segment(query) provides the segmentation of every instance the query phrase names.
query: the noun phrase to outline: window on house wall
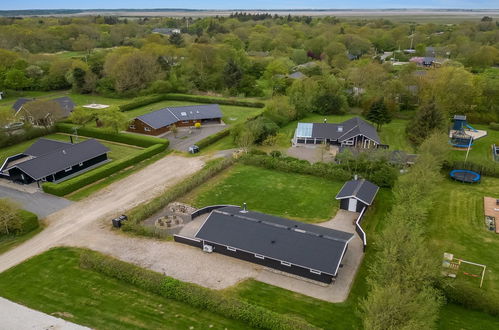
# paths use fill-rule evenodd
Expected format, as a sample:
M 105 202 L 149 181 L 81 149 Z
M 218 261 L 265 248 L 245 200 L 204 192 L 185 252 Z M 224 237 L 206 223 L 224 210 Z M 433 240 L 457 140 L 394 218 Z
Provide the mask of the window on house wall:
M 254 258 L 262 259 L 266 258 L 265 257 L 261 255 L 257 254 L 253 255 L 256 257 Z
M 148 127 L 144 127 L 144 131 L 149 132 L 152 130 Z
M 291 267 L 291 263 L 283 261 L 281 261 L 281 265 L 282 265 L 286 266 Z
M 72 167 L 68 167 L 70 168 L 67 168 L 63 171 L 68 172 L 72 170 Z
M 234 252 L 236 252 L 236 249 L 232 247 L 227 246 L 227 250 Z
M 135 125 L 130 125 L 129 128 L 131 129 L 135 129 Z
M 80 167 L 83 166 L 83 162 L 80 162 L 79 165 Z
M 321 272 L 316 270 L 310 269 L 310 272 L 314 274 L 321 275 Z

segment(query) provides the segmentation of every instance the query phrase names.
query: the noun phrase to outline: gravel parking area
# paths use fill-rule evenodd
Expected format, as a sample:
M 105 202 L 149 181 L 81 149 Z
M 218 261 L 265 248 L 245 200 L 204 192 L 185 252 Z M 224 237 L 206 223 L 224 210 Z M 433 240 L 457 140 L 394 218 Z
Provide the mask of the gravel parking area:
M 167 133 L 161 136 L 167 138 L 170 142 L 169 147 L 178 151 L 187 152 L 189 147 L 195 144 L 202 139 L 209 136 L 219 132 L 227 127 L 225 124 L 210 124 L 203 126 L 199 129 L 193 128 L 179 128 L 176 137 L 170 132 Z
M 336 154 L 338 148 L 335 146 L 331 146 L 327 149 L 323 149 L 322 145 L 297 145 L 287 149 L 286 154 L 291 157 L 294 157 L 299 159 L 306 160 L 312 163 L 319 162 L 331 162 Z
M 89 330 L 90 328 L 78 325 L 50 315 L 34 310 L 0 297 L 0 329 L 9 330 L 31 330 L 35 329 L 39 330 L 43 329 L 44 330 Z

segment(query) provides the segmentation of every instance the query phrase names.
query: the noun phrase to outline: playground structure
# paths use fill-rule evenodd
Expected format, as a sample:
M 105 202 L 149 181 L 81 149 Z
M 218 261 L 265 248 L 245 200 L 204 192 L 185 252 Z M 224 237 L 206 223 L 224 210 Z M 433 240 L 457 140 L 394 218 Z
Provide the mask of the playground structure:
M 493 231 L 499 234 L 499 199 L 491 197 L 484 197 L 484 211 L 485 223 L 488 230 Z
M 498 146 L 494 144 L 492 146 L 492 155 L 494 160 L 499 162 L 499 146 Z
M 483 284 L 483 281 L 486 269 L 486 265 L 484 265 L 464 260 L 459 258 L 455 258 L 453 254 L 449 253 L 444 253 L 443 262 L 442 261 L 443 273 L 444 275 L 453 278 L 457 278 L 457 275 L 460 274 L 474 278 L 480 278 L 480 283 L 479 287 L 481 288 Z M 475 274 L 468 271 L 460 270 L 463 264 L 474 266 L 481 268 L 480 274 Z
M 474 141 L 487 135 L 487 131 L 481 130 L 477 130 L 467 123 L 467 117 L 464 115 L 455 115 L 453 119 L 453 124 L 451 129 L 449 133 L 450 143 L 453 147 L 463 149 L 468 148 L 472 146 Z
M 455 180 L 460 182 L 467 183 L 479 183 L 481 179 L 481 175 L 478 173 L 470 170 L 460 169 L 455 169 L 450 172 L 450 177 Z

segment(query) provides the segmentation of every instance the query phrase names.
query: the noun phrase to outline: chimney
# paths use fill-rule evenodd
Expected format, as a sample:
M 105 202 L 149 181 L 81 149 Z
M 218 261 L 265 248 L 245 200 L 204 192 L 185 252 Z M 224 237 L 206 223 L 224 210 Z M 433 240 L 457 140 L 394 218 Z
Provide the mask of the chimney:
M 356 173 L 354 176 L 354 180 L 358 180 L 358 176 Z
M 327 123 L 327 118 L 324 118 L 324 123 Z
M 73 137 L 74 136 L 70 135 L 70 143 L 73 144 L 74 142 L 73 141 Z
M 242 210 L 239 212 L 243 213 L 247 213 L 248 212 L 247 209 L 247 205 L 245 201 L 243 204 Z

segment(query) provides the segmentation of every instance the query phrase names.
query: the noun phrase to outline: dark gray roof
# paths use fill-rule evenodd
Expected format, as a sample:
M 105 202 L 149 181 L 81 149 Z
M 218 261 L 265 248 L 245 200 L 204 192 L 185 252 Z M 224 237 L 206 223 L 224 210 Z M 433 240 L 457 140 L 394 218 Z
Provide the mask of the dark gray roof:
M 27 149 L 22 154 L 38 157 L 43 155 L 54 151 L 71 145 L 72 143 L 53 140 L 42 138 L 40 138 Z
M 289 78 L 294 79 L 302 79 L 307 77 L 306 75 L 299 71 L 293 73 L 288 75 Z
M 154 111 L 138 117 L 136 118 L 155 129 L 158 129 L 175 123 L 179 121 L 196 120 L 209 119 L 222 118 L 222 114 L 218 104 L 209 104 L 205 105 L 198 105 L 174 107 L 169 107 Z
M 46 153 L 40 156 L 23 162 L 16 165 L 15 166 L 35 180 L 39 180 L 43 178 L 83 162 L 106 153 L 110 150 L 95 139 L 90 139 L 77 144 L 69 144 L 65 147 L 55 149 L 51 152 Z
M 357 135 L 363 135 L 381 145 L 381 141 L 374 126 L 373 126 L 357 116 L 341 123 L 313 123 L 312 138 L 317 138 L 328 139 L 342 142 L 351 138 Z
M 20 110 L 23 105 L 28 102 L 34 100 L 31 98 L 19 98 L 14 104 L 12 108 L 13 108 L 16 112 Z
M 64 117 L 68 117 L 73 110 L 76 105 L 72 100 L 70 97 L 66 96 L 50 100 L 53 101 L 59 104 L 63 110 L 64 112 Z M 22 106 L 28 102 L 35 100 L 36 99 L 28 98 L 20 98 L 13 104 L 13 108 L 17 113 L 21 108 Z
M 171 35 L 175 33 L 179 33 L 177 31 L 181 30 L 177 28 L 155 28 L 151 31 L 154 33 L 164 34 L 167 35 Z
M 453 119 L 456 120 L 467 120 L 467 119 L 466 115 L 454 115 Z
M 353 234 L 299 222 L 266 214 L 250 211 L 242 213 L 241 208 L 231 206 L 214 210 L 207 219 L 196 235 L 197 238 L 210 242 L 239 249 L 248 252 L 261 255 L 271 259 L 287 262 L 299 266 L 315 270 L 335 276 L 336 275 L 348 242 L 353 238 Z
M 378 186 L 364 179 L 354 180 L 347 181 L 337 195 L 336 199 L 354 198 L 364 203 L 364 204 L 371 205 L 379 189 Z

